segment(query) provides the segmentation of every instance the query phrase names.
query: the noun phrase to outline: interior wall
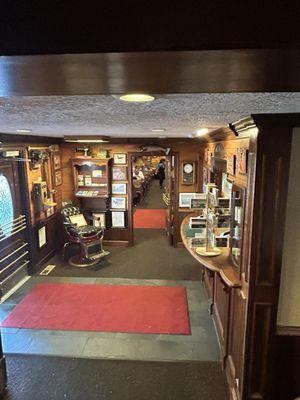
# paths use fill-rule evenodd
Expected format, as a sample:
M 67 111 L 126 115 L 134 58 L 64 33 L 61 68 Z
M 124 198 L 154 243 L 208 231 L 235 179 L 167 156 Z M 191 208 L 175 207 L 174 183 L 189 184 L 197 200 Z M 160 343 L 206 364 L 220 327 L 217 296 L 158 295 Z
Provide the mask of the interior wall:
M 277 322 L 279 326 L 294 327 L 300 327 L 300 239 L 300 187 L 299 183 L 300 169 L 300 128 L 293 129 L 293 136 L 291 153 L 290 170 L 288 188 L 288 194 L 286 216 L 285 235 L 283 253 L 282 267 L 280 289 Z

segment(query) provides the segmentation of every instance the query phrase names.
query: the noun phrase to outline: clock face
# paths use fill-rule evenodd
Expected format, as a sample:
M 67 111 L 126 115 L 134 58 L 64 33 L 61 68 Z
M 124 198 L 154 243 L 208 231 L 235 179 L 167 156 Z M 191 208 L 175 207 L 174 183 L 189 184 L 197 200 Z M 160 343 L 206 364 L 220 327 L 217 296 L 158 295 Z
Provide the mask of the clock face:
M 189 163 L 185 164 L 183 168 L 184 172 L 189 174 L 193 172 L 193 165 Z

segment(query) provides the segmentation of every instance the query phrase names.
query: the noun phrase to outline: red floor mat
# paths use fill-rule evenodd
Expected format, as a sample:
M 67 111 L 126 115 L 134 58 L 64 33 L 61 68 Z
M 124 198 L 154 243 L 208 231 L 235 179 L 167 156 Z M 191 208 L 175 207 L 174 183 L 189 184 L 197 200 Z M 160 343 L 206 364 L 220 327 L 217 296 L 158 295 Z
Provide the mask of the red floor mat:
M 136 209 L 134 213 L 134 228 L 158 229 L 164 229 L 166 226 L 166 210 L 164 209 Z
M 2 327 L 28 328 L 37 329 L 117 332 L 172 334 L 190 334 L 190 328 L 185 287 L 147 286 L 122 285 L 72 284 L 39 284 L 19 303 L 2 323 Z

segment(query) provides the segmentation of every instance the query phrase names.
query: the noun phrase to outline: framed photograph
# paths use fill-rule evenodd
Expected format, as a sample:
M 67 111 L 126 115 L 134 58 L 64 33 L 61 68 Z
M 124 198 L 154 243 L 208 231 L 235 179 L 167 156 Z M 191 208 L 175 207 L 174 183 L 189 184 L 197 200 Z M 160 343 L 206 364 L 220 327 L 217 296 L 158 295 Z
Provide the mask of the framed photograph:
M 199 210 L 207 208 L 206 207 L 206 198 L 202 199 L 203 198 L 192 198 L 191 201 L 191 208 L 195 210 Z
M 105 229 L 106 229 L 106 213 L 104 212 L 100 213 L 93 213 L 93 225 L 96 227 L 100 227 L 100 226 Z
M 62 183 L 62 171 L 60 170 L 56 171 L 55 170 L 54 177 L 54 186 L 60 186 Z
M 112 169 L 112 180 L 117 180 L 122 181 L 127 180 L 127 167 L 125 166 L 113 166 Z
M 191 200 L 196 198 L 196 193 L 179 193 L 179 207 L 186 208 L 191 208 Z
M 46 227 L 44 226 L 42 227 L 38 230 L 38 241 L 39 247 L 40 249 L 45 246 L 47 242 L 46 233 Z
M 125 183 L 112 183 L 112 194 L 127 194 L 127 184 Z
M 111 208 L 114 209 L 126 209 L 126 197 L 111 197 Z
M 57 170 L 61 168 L 61 158 L 59 153 L 54 153 L 53 156 L 53 166 L 54 170 Z
M 126 165 L 127 163 L 127 154 L 125 153 L 115 153 L 113 156 L 114 165 L 115 164 L 121 164 Z
M 123 211 L 113 211 L 111 212 L 112 218 L 112 228 L 125 228 L 125 212 Z

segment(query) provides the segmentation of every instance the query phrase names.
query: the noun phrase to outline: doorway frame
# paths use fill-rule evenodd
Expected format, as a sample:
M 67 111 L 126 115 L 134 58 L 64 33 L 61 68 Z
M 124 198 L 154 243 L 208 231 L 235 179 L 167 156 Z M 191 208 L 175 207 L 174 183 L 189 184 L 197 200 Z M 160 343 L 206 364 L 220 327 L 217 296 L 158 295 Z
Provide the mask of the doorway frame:
M 132 186 L 133 182 L 132 175 L 133 170 L 132 169 L 132 161 L 133 157 L 144 156 L 156 156 L 154 155 L 163 156 L 170 156 L 170 157 L 174 156 L 174 186 L 175 184 L 174 191 L 174 202 L 173 206 L 174 210 L 174 217 L 175 215 L 174 221 L 176 221 L 176 217 L 178 213 L 178 196 L 179 164 L 179 151 L 172 151 L 167 155 L 161 151 L 153 152 L 155 151 L 149 152 L 134 151 L 128 153 L 128 182 L 129 186 L 128 195 L 128 218 L 129 234 L 128 243 L 129 247 L 134 246 L 134 230 L 133 217 L 134 211 L 132 191 Z M 175 247 L 174 242 L 172 247 Z

